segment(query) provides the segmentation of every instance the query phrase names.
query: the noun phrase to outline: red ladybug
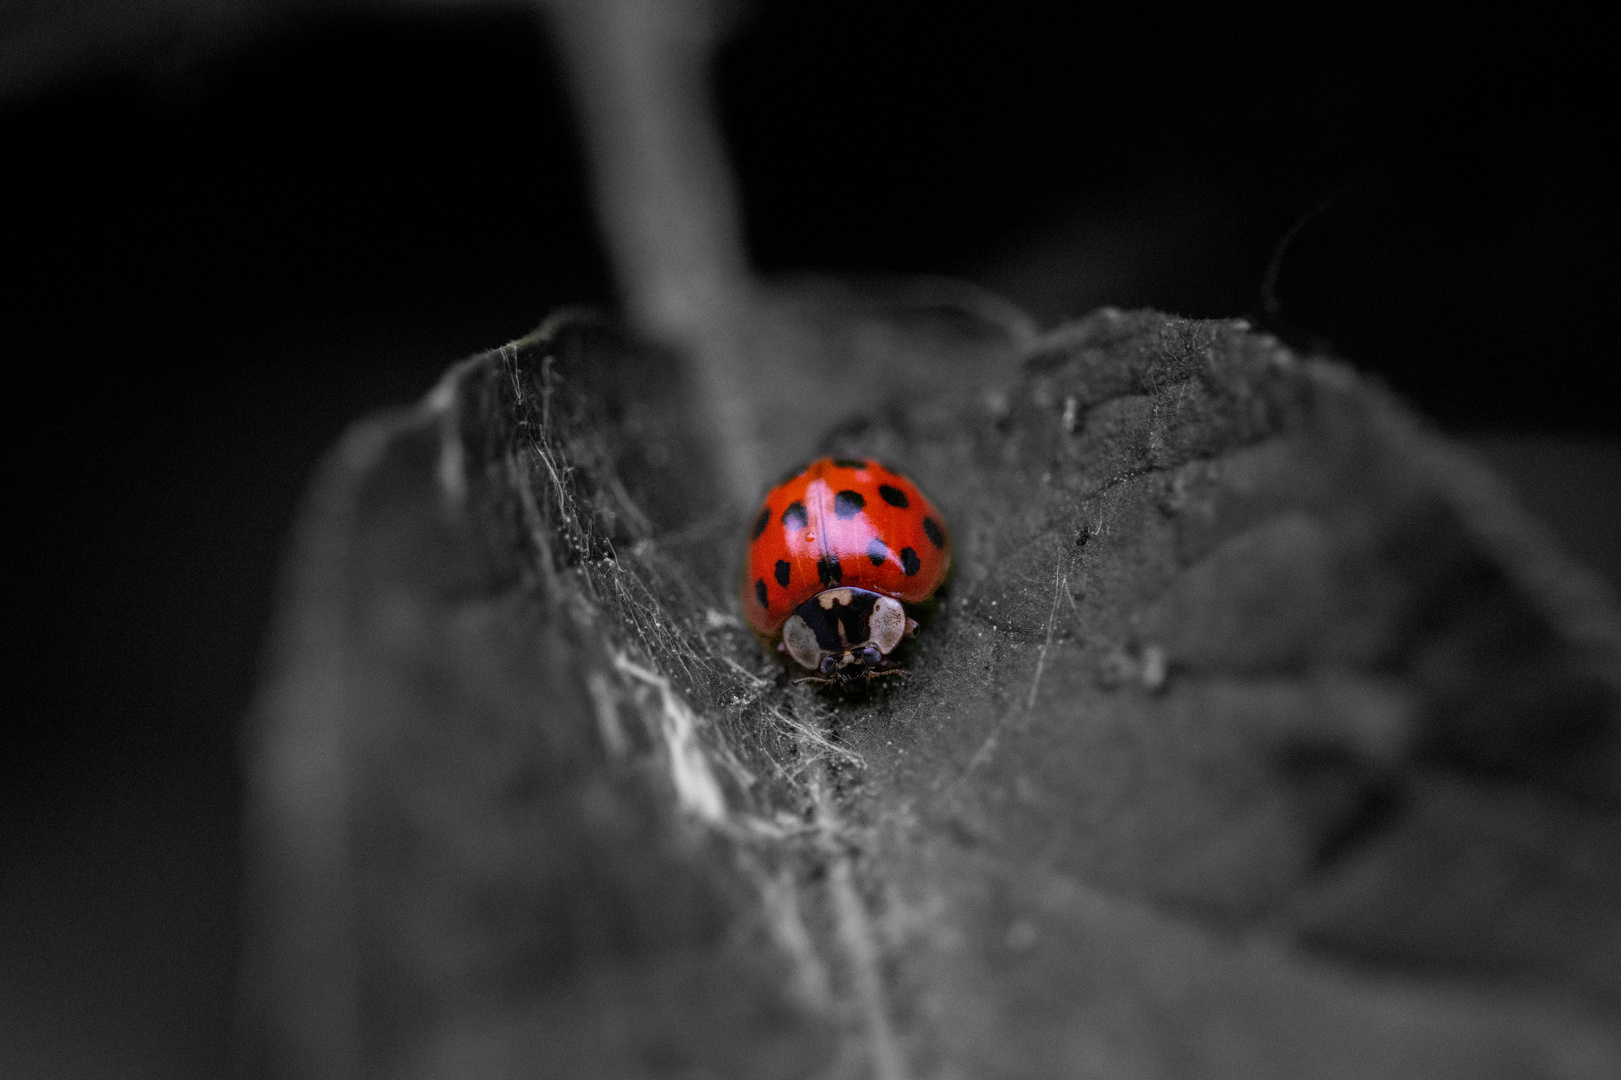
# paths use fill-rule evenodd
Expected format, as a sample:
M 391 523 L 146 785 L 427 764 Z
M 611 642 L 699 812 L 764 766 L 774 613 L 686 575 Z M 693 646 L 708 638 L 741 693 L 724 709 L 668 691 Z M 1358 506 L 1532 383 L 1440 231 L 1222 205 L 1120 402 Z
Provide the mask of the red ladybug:
M 752 523 L 741 598 L 749 623 L 766 640 L 815 673 L 810 681 L 847 684 L 897 672 L 888 654 L 917 627 L 902 605 L 928 600 L 949 573 L 952 547 L 940 513 L 907 478 L 867 459 L 822 458 L 770 491 Z

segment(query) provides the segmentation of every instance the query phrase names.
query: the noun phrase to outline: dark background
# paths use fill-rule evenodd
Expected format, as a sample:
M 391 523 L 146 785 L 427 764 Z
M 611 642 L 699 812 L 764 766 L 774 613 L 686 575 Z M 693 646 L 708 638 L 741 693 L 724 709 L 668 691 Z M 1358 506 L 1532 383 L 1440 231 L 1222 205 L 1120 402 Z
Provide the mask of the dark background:
M 0 178 L 7 274 L 0 345 L 12 376 L 6 718 L 0 768 L 0 1071 L 17 1076 L 210 1076 L 227 1063 L 241 849 L 236 745 L 294 506 L 318 458 L 354 417 L 418 398 L 448 362 L 521 335 L 557 304 L 610 299 L 568 111 L 543 37 L 522 10 L 480 6 L 230 25 L 181 20 L 179 31 L 84 57 L 46 40 L 37 78 L 0 97 Z M 1261 315 L 1260 284 L 1279 239 L 1314 206 L 1341 194 L 1301 229 L 1281 265 L 1273 329 L 1298 343 L 1336 349 L 1494 456 L 1580 551 L 1614 572 L 1618 459 L 1609 383 L 1616 258 L 1614 121 L 1599 85 L 1601 34 L 1538 9 L 1535 23 L 1244 20 L 1149 11 L 1056 19 L 1042 5 L 780 2 L 743 16 L 717 82 L 761 269 L 960 274 L 1021 302 L 1048 324 L 1106 302 L 1200 316 Z

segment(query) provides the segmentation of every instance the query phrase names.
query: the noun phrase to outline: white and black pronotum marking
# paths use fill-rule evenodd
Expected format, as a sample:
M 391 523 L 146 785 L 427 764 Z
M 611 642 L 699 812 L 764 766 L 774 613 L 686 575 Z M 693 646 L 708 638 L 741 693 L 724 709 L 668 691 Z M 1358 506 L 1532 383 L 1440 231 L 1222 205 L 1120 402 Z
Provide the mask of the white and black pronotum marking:
M 886 595 L 854 587 L 841 587 L 822 591 L 799 605 L 783 625 L 781 648 L 804 667 L 816 672 L 815 681 L 852 681 L 895 672 L 886 659 L 903 638 L 915 632 L 917 623 L 906 615 L 901 602 Z

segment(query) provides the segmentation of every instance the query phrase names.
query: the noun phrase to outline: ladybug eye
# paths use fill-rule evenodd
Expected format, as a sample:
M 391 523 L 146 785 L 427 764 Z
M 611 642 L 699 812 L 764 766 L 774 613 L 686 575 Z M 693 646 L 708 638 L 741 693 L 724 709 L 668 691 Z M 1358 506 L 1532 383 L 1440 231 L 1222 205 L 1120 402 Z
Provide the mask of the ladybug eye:
M 830 655 L 826 655 L 821 660 L 819 666 L 820 672 L 825 675 L 830 674 L 834 671 L 836 665 L 836 661 L 834 657 Z
M 862 649 L 861 654 L 862 662 L 868 667 L 876 666 L 882 658 L 880 653 L 876 647 L 869 645 Z

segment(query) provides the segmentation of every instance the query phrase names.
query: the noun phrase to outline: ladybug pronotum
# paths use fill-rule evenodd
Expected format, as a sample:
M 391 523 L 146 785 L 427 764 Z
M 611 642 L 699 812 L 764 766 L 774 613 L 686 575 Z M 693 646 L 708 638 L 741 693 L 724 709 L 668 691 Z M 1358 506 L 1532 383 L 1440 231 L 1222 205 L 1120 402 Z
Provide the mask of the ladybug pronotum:
M 952 546 L 941 515 L 908 478 L 866 459 L 823 457 L 771 491 L 752 520 L 740 597 L 749 623 L 762 638 L 811 672 L 806 681 L 851 684 L 899 671 L 889 655 L 917 626 L 904 607 L 929 599 L 948 575 Z

